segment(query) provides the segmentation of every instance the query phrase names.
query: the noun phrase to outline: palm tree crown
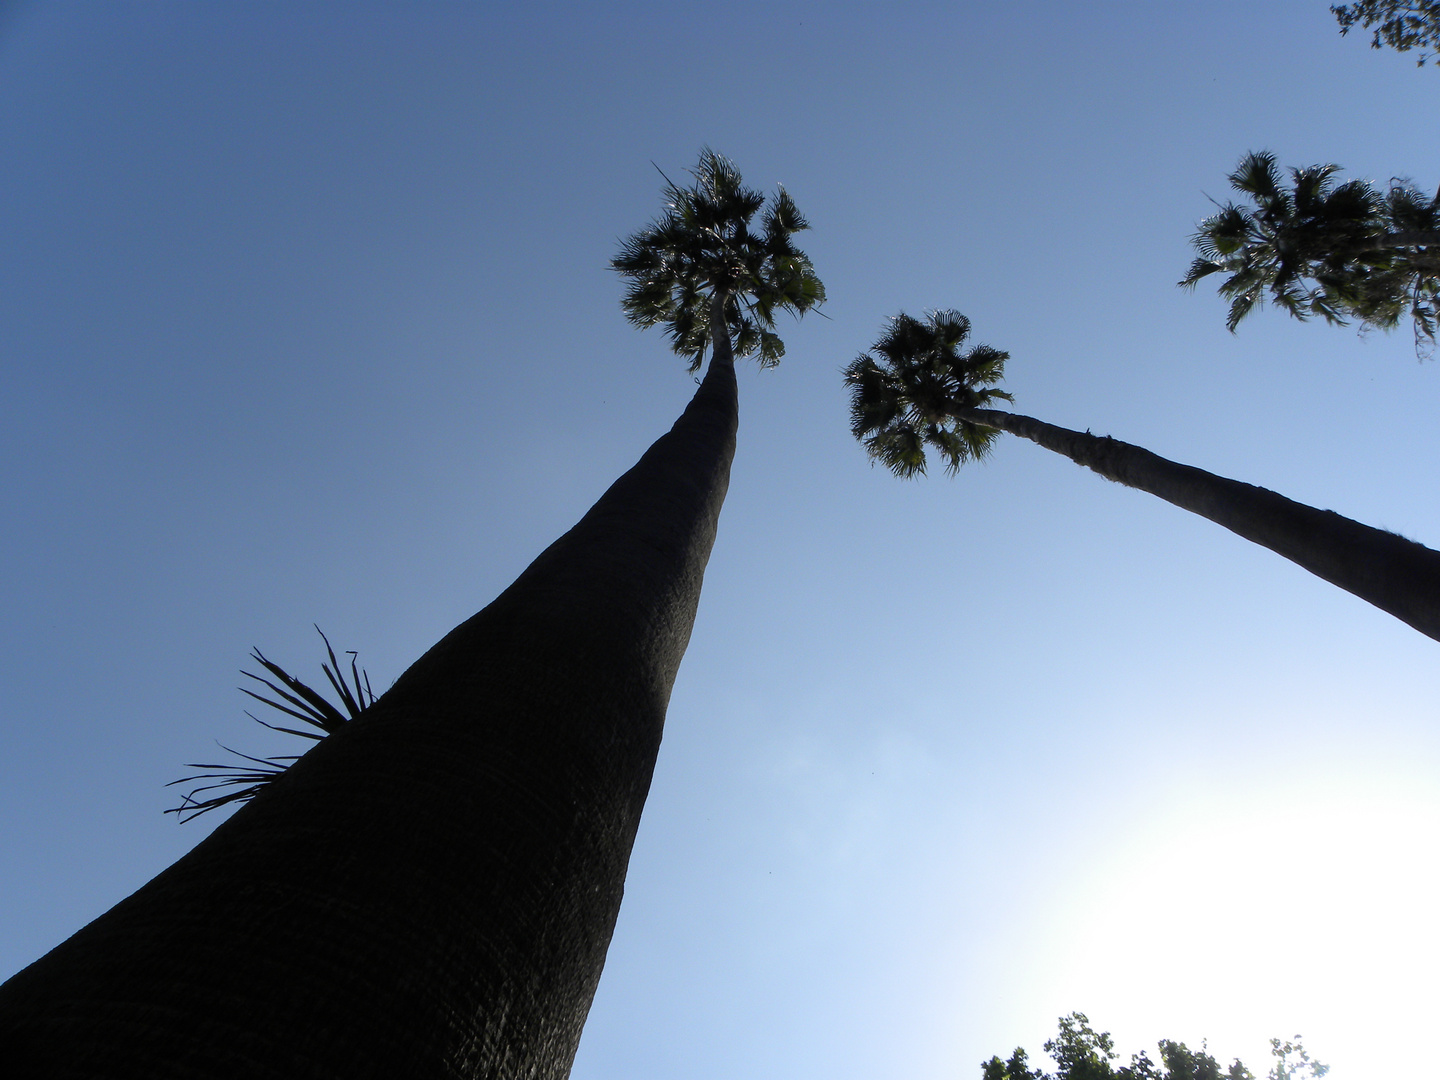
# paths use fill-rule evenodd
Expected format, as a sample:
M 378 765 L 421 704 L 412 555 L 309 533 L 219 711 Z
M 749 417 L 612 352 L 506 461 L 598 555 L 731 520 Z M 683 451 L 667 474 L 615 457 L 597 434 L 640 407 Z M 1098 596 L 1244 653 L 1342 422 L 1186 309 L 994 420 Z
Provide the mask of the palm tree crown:
M 970 321 L 957 311 L 931 311 L 923 322 L 901 312 L 868 353 L 861 354 L 845 371 L 845 380 L 851 391 L 851 424 L 853 435 L 862 440 L 870 456 L 905 478 L 925 473 L 927 445 L 940 453 L 948 472 L 954 473 L 964 462 L 986 456 L 1000 431 L 960 418 L 960 411 L 985 407 L 995 400 L 1013 401 L 1012 395 L 993 387 L 1001 381 L 1008 354 L 982 344 L 961 352 L 970 330 Z
M 776 309 L 786 309 L 798 316 L 824 300 L 824 288 L 806 255 L 792 244 L 792 235 L 810 226 L 783 187 L 768 204 L 764 193 L 745 187 L 733 163 L 706 148 L 693 172 L 695 184 L 683 188 L 666 179 L 666 210 L 656 221 L 624 240 L 610 266 L 631 281 L 621 304 L 631 323 L 643 328 L 663 323 L 677 353 L 690 359 L 690 371 L 697 371 L 711 337 L 711 301 L 719 299 L 736 356 L 756 354 L 763 368 L 776 365 L 784 353 L 784 343 L 774 331 Z M 764 209 L 759 231 L 751 231 L 751 218 Z
M 874 347 L 875 355 L 863 354 L 844 371 L 851 393 L 851 427 L 871 455 L 905 478 L 925 472 L 927 445 L 939 450 L 952 474 L 966 461 L 984 456 L 1000 432 L 1008 432 L 1062 455 L 1108 479 L 1150 494 L 1217 523 L 1395 616 L 1440 641 L 1440 553 L 1405 538 L 1286 498 L 1277 493 L 1172 461 L 1131 444 L 1053 425 L 1015 412 L 983 407 L 994 399 L 1013 400 L 994 386 L 1000 381 L 1008 354 L 983 345 L 961 353 L 971 323 L 955 311 L 930 312 L 925 323 L 900 313 Z
M 1338 166 L 1330 164 L 1290 169 L 1291 183 L 1286 186 L 1272 153 L 1248 153 L 1228 179 L 1234 189 L 1247 197 L 1249 205 L 1227 203 L 1200 224 L 1192 240 L 1198 254 L 1180 285 L 1189 288 L 1213 273 L 1228 274 L 1218 293 L 1231 301 L 1226 326 L 1231 330 L 1266 298 L 1300 320 L 1317 315 L 1340 325 L 1355 317 L 1365 326 L 1392 329 L 1407 314 L 1413 319 L 1418 346 L 1423 350 L 1434 344 L 1440 290 L 1440 196 L 1431 199 L 1410 186 L 1394 181 L 1386 192 L 1361 179 L 1337 183 Z

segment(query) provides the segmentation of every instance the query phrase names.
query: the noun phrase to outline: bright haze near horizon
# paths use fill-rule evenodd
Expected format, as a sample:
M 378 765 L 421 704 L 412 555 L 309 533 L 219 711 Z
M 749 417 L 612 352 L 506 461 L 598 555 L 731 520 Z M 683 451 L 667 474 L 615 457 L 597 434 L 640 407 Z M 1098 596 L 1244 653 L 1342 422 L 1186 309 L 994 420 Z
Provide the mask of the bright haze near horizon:
M 961 309 L 979 341 L 1007 350 L 1016 410 L 1152 450 L 1440 546 L 1440 367 L 1418 362 L 1409 331 L 1366 335 L 1260 310 L 1231 335 L 1213 285 L 1180 291 L 1192 232 L 1244 152 L 1269 148 L 1285 166 L 1338 161 L 1350 176 L 1440 183 L 1434 131 L 1440 72 L 1338 32 L 1324 0 L 1272 2 L 603 4 L 23 3 L 0 6 L 0 498 L 0 679 L 0 978 L 21 968 L 175 861 L 215 825 L 162 815 L 188 762 L 291 749 L 245 718 L 238 673 L 252 645 L 304 677 L 321 679 L 316 622 L 380 687 L 504 587 L 674 421 L 695 385 L 660 333 L 628 326 L 609 257 L 661 209 L 659 168 L 678 180 L 706 145 L 730 157 L 753 187 L 789 189 L 814 228 L 799 238 L 829 290 L 823 317 L 781 325 L 789 351 L 777 371 L 741 370 L 741 431 L 733 478 L 604 975 L 574 1069 L 577 1080 L 978 1080 L 981 1059 L 1042 1045 L 1060 1014 L 1081 1009 L 1128 1054 L 1176 1038 L 1266 1071 L 1268 1038 L 1296 1034 L 1344 1080 L 1422 1038 L 1440 1007 L 1436 853 L 1440 832 L 1440 643 L 1213 524 L 1006 436 L 986 463 L 905 483 L 870 465 L 849 432 L 841 370 L 900 310 Z

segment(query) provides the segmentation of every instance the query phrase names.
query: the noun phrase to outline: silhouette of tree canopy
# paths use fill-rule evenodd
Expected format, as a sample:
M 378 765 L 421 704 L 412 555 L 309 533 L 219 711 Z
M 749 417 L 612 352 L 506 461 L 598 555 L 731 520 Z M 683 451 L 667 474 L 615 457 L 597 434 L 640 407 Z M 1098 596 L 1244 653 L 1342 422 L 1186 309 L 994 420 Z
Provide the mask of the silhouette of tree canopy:
M 825 292 L 807 256 L 793 245 L 792 235 L 810 227 L 783 186 L 768 204 L 764 193 L 745 187 L 733 164 L 708 148 L 702 152 L 690 187 L 681 187 L 666 179 L 666 209 L 658 219 L 624 240 L 610 265 L 630 282 L 621 304 L 628 319 L 640 328 L 663 324 L 677 353 L 690 359 L 690 371 L 697 371 L 710 338 L 714 304 L 722 305 L 735 356 L 757 355 L 762 368 L 776 365 L 784 353 L 784 343 L 774 331 L 776 310 L 787 310 L 798 316 L 824 301 Z M 751 219 L 764 209 L 759 231 L 751 231 Z
M 1192 239 L 1198 255 L 1179 285 L 1190 288 L 1213 273 L 1227 275 L 1217 291 L 1231 302 L 1226 326 L 1231 330 L 1266 299 L 1301 321 L 1317 315 L 1336 325 L 1357 320 L 1362 326 L 1390 330 L 1407 316 L 1413 321 L 1417 350 L 1424 355 L 1433 349 L 1440 301 L 1440 194 L 1428 197 L 1404 181 L 1392 180 L 1384 191 L 1366 180 L 1337 181 L 1340 166 L 1330 164 L 1290 169 L 1287 184 L 1271 152 L 1248 153 L 1227 179 L 1244 200 L 1221 205 L 1219 212 L 1201 221 Z
M 962 352 L 961 347 L 971 331 L 970 319 L 955 311 L 931 312 L 924 323 L 902 313 L 893 319 L 873 347 L 874 356 L 864 353 L 847 367 L 844 377 L 852 392 L 851 410 L 852 432 L 863 442 L 870 456 L 904 478 L 925 473 L 927 447 L 937 450 L 951 475 L 967 462 L 986 457 L 1001 431 L 958 418 L 956 410 L 985 408 L 995 400 L 1014 401 L 1010 394 L 994 387 L 1002 380 L 1008 354 L 982 344 Z
M 1416 66 L 1422 66 L 1440 50 L 1440 0 L 1360 0 L 1356 3 L 1332 5 L 1330 9 L 1336 18 L 1342 35 L 1346 34 L 1357 24 L 1363 29 L 1373 29 L 1371 47 L 1377 49 L 1388 46 L 1400 52 L 1407 52 L 1415 48 L 1431 50 L 1420 54 Z
M 1152 1060 L 1145 1051 L 1132 1055 L 1129 1064 L 1117 1065 L 1112 1037 L 1106 1032 L 1096 1032 L 1085 1014 L 1076 1012 L 1060 1019 L 1058 1035 L 1044 1044 L 1044 1049 L 1057 1066 L 1054 1074 L 1030 1067 L 1026 1050 L 1017 1047 L 1006 1061 L 997 1056 L 982 1064 L 982 1080 L 1223 1080 L 1254 1080 L 1254 1075 L 1238 1058 L 1224 1069 L 1204 1046 L 1194 1051 L 1181 1042 L 1162 1040 L 1158 1043 L 1159 1062 Z M 1291 1040 L 1270 1039 L 1272 1056 L 1276 1059 L 1267 1075 L 1269 1080 L 1322 1080 L 1330 1067 L 1311 1059 L 1298 1034 Z

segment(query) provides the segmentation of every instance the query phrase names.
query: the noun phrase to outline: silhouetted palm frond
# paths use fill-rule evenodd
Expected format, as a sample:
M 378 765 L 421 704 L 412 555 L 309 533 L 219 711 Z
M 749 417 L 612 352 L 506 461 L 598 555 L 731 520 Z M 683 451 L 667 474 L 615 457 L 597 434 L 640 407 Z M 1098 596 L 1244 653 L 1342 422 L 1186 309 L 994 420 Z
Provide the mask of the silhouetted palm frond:
M 1417 349 L 1423 356 L 1434 344 L 1440 281 L 1440 197 L 1427 197 L 1405 182 L 1393 179 L 1385 192 L 1364 180 L 1337 182 L 1338 166 L 1330 164 L 1291 169 L 1288 187 L 1272 153 L 1248 153 L 1228 179 L 1233 189 L 1247 197 L 1247 204 L 1228 203 L 1200 224 L 1191 240 L 1198 256 L 1179 285 L 1190 288 L 1213 273 L 1226 275 L 1217 292 L 1230 303 L 1226 327 L 1231 330 L 1267 300 L 1301 321 L 1316 315 L 1338 325 L 1356 319 L 1365 327 L 1393 328 L 1408 314 L 1414 321 Z
M 350 661 L 349 680 L 326 636 L 315 626 L 325 644 L 328 661 L 320 665 L 340 701 L 340 707 L 266 657 L 256 647 L 250 656 L 275 680 L 242 669 L 242 674 L 266 687 L 273 697 L 240 686 L 241 692 L 286 715 L 299 720 L 317 730 L 307 730 L 270 723 L 247 711 L 246 715 L 259 724 L 276 731 L 318 741 L 361 715 L 376 699 L 369 682 L 368 673 L 358 667 L 357 652 L 347 651 Z M 183 777 L 166 786 L 214 780 L 191 789 L 177 806 L 166 809 L 182 822 L 229 804 L 249 801 L 268 784 L 274 782 L 300 755 L 283 755 L 266 758 L 253 757 L 220 744 L 225 751 L 241 761 L 228 764 L 186 763 L 186 768 L 212 770 Z M 218 792 L 202 798 L 203 792 Z
M 982 345 L 960 351 L 970 332 L 970 320 L 956 311 L 934 311 L 922 322 L 901 312 L 872 347 L 874 354 L 864 353 L 846 368 L 844 376 L 851 393 L 851 429 L 871 457 L 904 478 L 925 473 L 927 447 L 937 452 L 951 474 L 967 462 L 985 457 L 1000 431 L 961 419 L 960 411 L 986 407 L 998 400 L 1013 401 L 1010 394 L 995 387 L 1002 381 L 1007 353 Z
M 681 187 L 666 179 L 664 213 L 647 227 L 623 240 L 610 266 L 630 281 L 621 304 L 627 318 L 640 329 L 663 324 L 675 352 L 688 358 L 690 371 L 698 370 L 711 337 L 709 300 L 713 295 L 724 294 L 726 322 L 735 356 L 755 355 L 763 368 L 776 365 L 784 354 L 784 343 L 775 331 L 775 312 L 785 309 L 798 316 L 823 302 L 826 293 L 808 258 L 792 241 L 793 234 L 810 227 L 783 186 L 768 204 L 765 194 L 745 187 L 733 164 L 708 148 L 701 153 L 691 186 Z M 751 231 L 751 220 L 763 209 L 759 232 Z

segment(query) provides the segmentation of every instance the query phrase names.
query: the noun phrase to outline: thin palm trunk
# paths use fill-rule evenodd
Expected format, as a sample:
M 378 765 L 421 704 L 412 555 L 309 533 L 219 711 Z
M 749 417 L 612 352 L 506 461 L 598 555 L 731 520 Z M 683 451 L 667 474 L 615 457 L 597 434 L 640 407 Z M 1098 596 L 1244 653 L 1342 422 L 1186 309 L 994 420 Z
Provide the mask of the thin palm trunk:
M 1337 248 L 1336 254 L 1348 259 L 1366 252 L 1379 251 L 1406 252 L 1409 265 L 1414 268 L 1430 270 L 1440 268 L 1440 231 L 1413 231 L 1382 234 L 1350 245 L 1342 245 Z
M 1440 246 L 1440 231 L 1407 231 L 1382 234 L 1350 245 L 1353 250 L 1360 251 L 1398 249 L 1403 248 Z
M 733 457 L 737 416 L 734 368 L 726 340 L 681 419 L 503 594 L 429 650 L 361 717 L 321 743 L 175 865 L 0 987 L 0 1056 L 7 1078 L 246 1078 L 502 1078 L 560 1080 L 568 1074 L 618 913 L 628 859 L 654 766 L 670 691 L 690 633 Z
M 985 409 L 955 409 L 956 418 L 1022 436 L 1116 482 L 1151 493 L 1183 509 L 1191 511 L 1281 555 L 1314 574 L 1358 596 L 1435 639 L 1440 640 L 1440 553 L 1393 533 L 1367 526 L 1327 510 L 1320 510 L 1293 501 L 1271 491 L 1167 460 L 1139 447 L 1113 439 L 1073 431 L 1018 414 Z

